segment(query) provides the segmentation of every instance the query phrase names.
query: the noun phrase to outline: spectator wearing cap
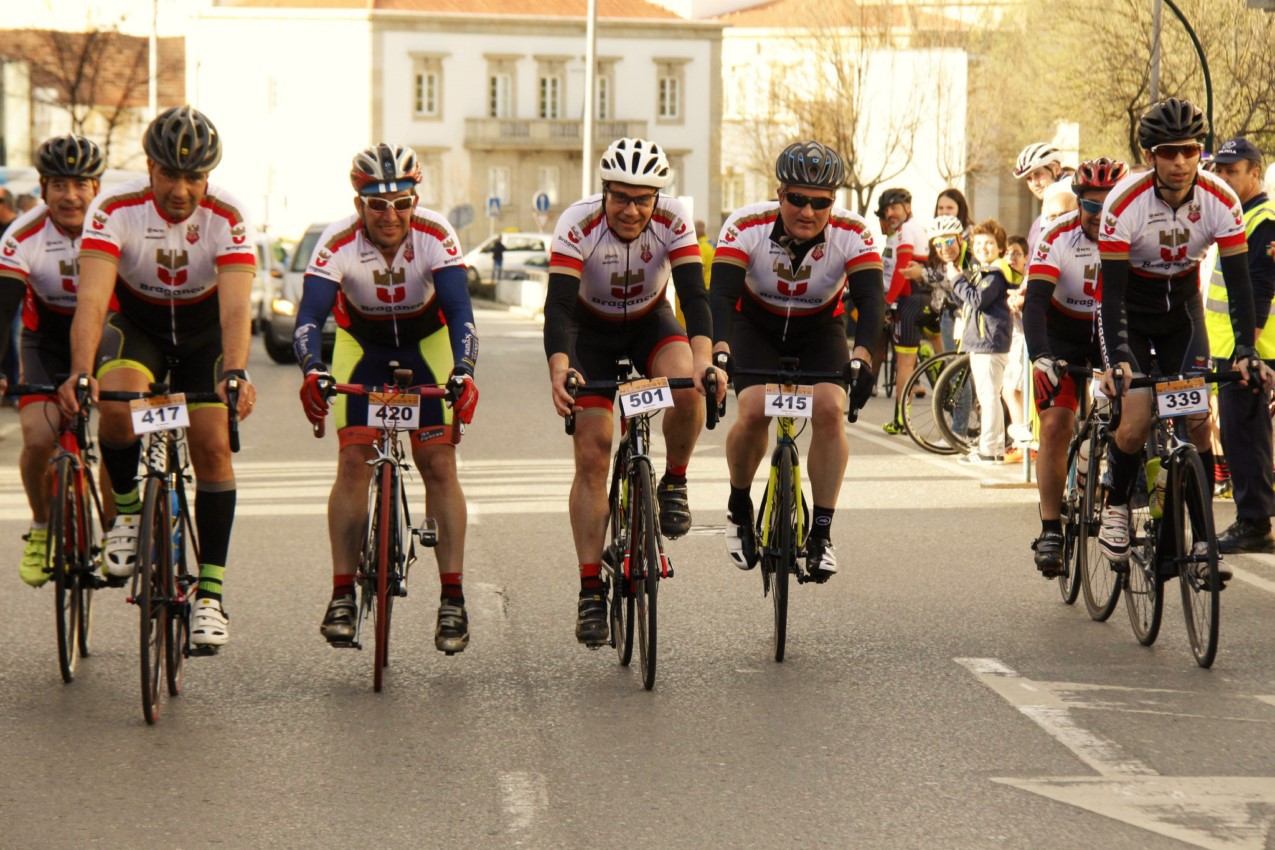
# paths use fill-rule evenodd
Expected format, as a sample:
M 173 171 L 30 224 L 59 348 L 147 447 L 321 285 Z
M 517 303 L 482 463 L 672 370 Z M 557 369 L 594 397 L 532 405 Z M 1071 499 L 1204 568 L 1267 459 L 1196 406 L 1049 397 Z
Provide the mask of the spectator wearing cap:
M 1219 549 L 1224 554 L 1243 552 L 1275 552 L 1270 520 L 1275 511 L 1275 478 L 1272 474 L 1272 433 L 1268 407 L 1271 391 L 1265 390 L 1263 404 L 1255 404 L 1250 390 L 1235 383 L 1219 385 L 1218 404 L 1222 445 L 1230 468 L 1237 520 L 1218 537 Z M 1248 265 L 1253 292 L 1257 332 L 1257 353 L 1268 365 L 1275 366 L 1275 326 L 1269 320 L 1275 292 L 1275 205 L 1263 189 L 1263 155 L 1251 141 L 1236 137 L 1223 143 L 1212 160 L 1214 173 L 1233 189 L 1241 202 L 1248 249 Z M 1234 347 L 1226 291 L 1219 264 L 1208 278 L 1205 313 L 1211 352 L 1218 369 L 1229 369 Z

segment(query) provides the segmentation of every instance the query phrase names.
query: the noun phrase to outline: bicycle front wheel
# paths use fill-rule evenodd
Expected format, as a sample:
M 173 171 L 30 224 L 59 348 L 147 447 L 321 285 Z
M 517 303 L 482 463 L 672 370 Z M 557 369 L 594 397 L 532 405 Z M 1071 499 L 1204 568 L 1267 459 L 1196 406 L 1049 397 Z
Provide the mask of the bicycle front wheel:
M 792 449 L 786 447 L 780 450 L 776 480 L 776 491 L 769 503 L 773 508 L 769 521 L 771 538 L 776 544 L 772 550 L 771 596 L 774 611 L 773 638 L 773 654 L 776 662 L 783 662 L 786 649 L 788 596 L 791 575 L 795 571 L 797 553 L 796 508 L 793 455 Z
M 175 517 L 172 512 L 173 499 L 167 500 L 168 527 L 171 544 L 170 556 L 167 562 L 170 566 L 167 598 L 171 601 L 167 607 L 165 669 L 169 696 L 178 696 L 182 692 L 184 661 L 189 646 L 190 620 L 193 601 L 197 588 L 197 580 L 188 574 L 185 558 L 188 529 L 185 525 L 182 510 Z M 178 504 L 185 505 L 184 499 L 178 498 Z
M 947 445 L 953 448 L 954 452 L 967 452 L 976 439 L 980 425 L 978 400 L 974 390 L 969 354 L 960 354 L 945 364 L 936 380 L 932 403 L 935 422 Z
M 1105 485 L 1103 480 L 1107 472 L 1107 438 L 1101 427 L 1095 424 L 1089 428 L 1089 454 L 1080 511 L 1078 534 L 1078 545 L 1080 560 L 1080 572 L 1086 607 L 1092 619 L 1104 623 L 1115 609 L 1121 590 L 1120 578 L 1101 551 L 1099 540 Z
M 1130 556 L 1122 583 L 1131 626 L 1137 640 L 1144 646 L 1151 646 L 1158 636 L 1162 620 L 1164 579 L 1159 575 L 1158 562 L 1161 555 L 1159 550 L 1160 523 L 1152 519 L 1146 506 L 1134 509 L 1131 504 L 1129 529 L 1130 539 Z
M 608 500 L 610 541 L 604 555 L 604 569 L 608 571 L 610 642 L 617 652 L 619 664 L 626 667 L 631 663 L 635 628 L 634 618 L 635 604 L 629 581 L 625 574 L 625 560 L 630 551 L 629 507 L 626 478 L 629 454 L 627 443 L 622 442 L 615 455 Z
M 375 582 L 376 595 L 374 625 L 374 691 L 381 692 L 383 685 L 384 669 L 388 663 L 388 645 L 393 601 L 389 589 L 392 549 L 391 542 L 396 495 L 396 484 L 391 463 L 382 463 L 376 474 L 377 497 L 374 503 L 377 521 L 373 528 L 373 538 L 370 548 L 375 554 L 376 577 Z
M 82 520 L 75 492 L 75 472 L 71 456 L 63 455 L 56 460 L 49 520 L 45 565 L 51 565 L 55 584 L 55 606 L 59 667 L 63 682 L 72 683 L 80 654 L 81 641 L 79 633 L 83 621 L 81 611 L 83 601 L 78 564 L 82 541 L 80 533 Z
M 1192 651 L 1198 665 L 1207 669 L 1213 662 L 1217 653 L 1220 621 L 1220 595 L 1221 587 L 1218 571 L 1219 556 L 1210 501 L 1204 489 L 1206 485 L 1203 465 L 1196 451 L 1189 448 L 1183 450 L 1178 468 L 1179 481 L 1173 496 L 1173 510 L 1175 558 L 1179 568 L 1179 580 L 1186 628 Z
M 1072 440 L 1068 453 L 1068 460 L 1064 494 L 1061 506 L 1061 516 L 1064 542 L 1063 547 L 1063 572 L 1058 578 L 1059 589 L 1063 602 L 1067 605 L 1073 605 L 1079 596 L 1081 585 L 1081 561 L 1079 540 L 1082 523 L 1084 498 L 1084 484 L 1087 480 L 1087 470 L 1080 470 L 1079 446 L 1084 435 L 1083 430 L 1080 435 Z
M 939 423 L 940 416 L 936 413 L 941 406 L 944 411 L 943 415 L 950 419 L 953 414 L 955 399 L 951 408 L 941 404 L 936 397 L 935 385 L 945 366 L 961 355 L 957 352 L 944 352 L 919 363 L 904 388 L 900 404 L 901 420 L 909 436 L 923 449 L 941 455 L 955 454 L 959 449 L 947 440 Z M 916 396 L 918 388 L 926 391 L 926 396 Z
M 168 566 L 171 562 L 170 530 L 167 514 L 168 494 L 158 478 L 148 477 L 145 484 L 134 579 L 134 601 L 139 605 L 139 627 L 140 672 L 143 714 L 147 724 L 153 724 L 160 715 L 160 688 L 166 641 L 168 600 L 166 595 Z
M 644 458 L 635 458 L 631 461 L 630 498 L 633 509 L 630 530 L 631 541 L 630 550 L 631 587 L 633 592 L 634 612 L 643 685 L 648 690 L 652 689 L 655 681 L 657 649 L 657 600 L 658 582 L 661 566 L 660 547 L 653 496 L 653 475 L 649 462 Z

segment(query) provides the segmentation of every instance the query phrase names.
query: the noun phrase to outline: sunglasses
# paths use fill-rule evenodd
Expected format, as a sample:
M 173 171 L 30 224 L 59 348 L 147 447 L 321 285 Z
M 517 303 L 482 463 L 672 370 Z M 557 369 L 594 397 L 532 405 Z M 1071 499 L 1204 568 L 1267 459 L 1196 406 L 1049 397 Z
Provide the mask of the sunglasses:
M 391 207 L 397 211 L 407 211 L 411 209 L 415 201 L 415 196 L 410 195 L 397 198 L 391 201 L 383 198 L 364 196 L 362 200 L 366 208 L 378 213 L 388 211 Z
M 946 248 L 954 246 L 957 241 L 957 236 L 947 236 L 949 237 L 936 238 L 931 241 L 933 245 L 938 248 Z
M 658 193 L 653 193 L 636 196 L 632 196 L 610 190 L 607 193 L 609 199 L 617 208 L 622 209 L 631 204 L 638 209 L 646 209 L 652 207 L 656 200 Z
M 794 207 L 800 209 L 810 205 L 812 210 L 819 211 L 825 210 L 831 207 L 834 202 L 834 198 L 818 197 L 811 197 L 803 194 L 792 192 L 786 192 L 784 196 L 785 201 Z
M 1084 198 L 1078 199 L 1081 209 L 1086 213 L 1092 215 L 1100 214 L 1103 209 L 1103 202 Z
M 1179 155 L 1189 160 L 1200 156 L 1203 152 L 1204 146 L 1198 143 L 1186 143 L 1182 144 L 1165 144 L 1157 145 L 1151 148 L 1152 153 L 1158 158 L 1169 161 L 1175 160 Z

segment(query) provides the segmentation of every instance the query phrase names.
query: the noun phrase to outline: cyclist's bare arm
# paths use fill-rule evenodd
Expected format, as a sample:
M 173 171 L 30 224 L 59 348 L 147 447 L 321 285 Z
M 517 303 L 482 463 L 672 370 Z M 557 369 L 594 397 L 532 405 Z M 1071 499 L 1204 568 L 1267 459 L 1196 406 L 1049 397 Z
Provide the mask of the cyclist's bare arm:
M 90 399 L 97 400 L 97 384 L 93 374 L 94 361 L 101 338 L 102 328 L 114 289 L 118 266 L 116 261 L 100 256 L 82 256 L 79 261 L 79 274 L 76 307 L 71 329 L 71 360 L 68 380 L 59 388 L 59 405 L 67 416 L 79 413 L 76 398 L 76 378 L 82 374 L 88 375 L 90 382 Z
M 223 371 L 246 370 L 251 339 L 251 318 L 250 295 L 254 272 L 245 266 L 234 266 L 217 272 L 217 285 L 222 333 Z M 237 415 L 242 419 L 249 415 L 255 402 L 255 389 L 249 380 L 241 380 Z M 225 402 L 226 395 L 224 378 L 218 385 L 217 394 Z
M 556 353 L 549 356 L 548 363 L 551 382 L 551 388 L 553 403 L 559 415 L 566 416 L 572 412 L 578 410 L 573 397 L 566 387 L 567 376 L 574 371 L 570 368 L 568 355 L 561 353 Z

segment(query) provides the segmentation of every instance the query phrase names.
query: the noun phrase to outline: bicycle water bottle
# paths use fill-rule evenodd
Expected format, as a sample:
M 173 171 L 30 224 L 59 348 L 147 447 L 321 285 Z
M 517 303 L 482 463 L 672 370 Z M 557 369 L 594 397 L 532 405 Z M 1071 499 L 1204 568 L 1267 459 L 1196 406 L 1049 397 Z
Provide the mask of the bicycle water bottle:
M 1160 457 L 1150 459 L 1146 465 L 1146 477 L 1148 484 L 1148 505 L 1149 513 L 1152 518 L 1158 519 L 1162 517 L 1165 498 L 1168 471 L 1166 467 L 1162 467 Z
M 1089 462 L 1090 439 L 1086 438 L 1081 443 L 1078 450 L 1077 459 L 1077 474 L 1076 479 L 1078 488 L 1083 488 L 1085 484 Z
M 181 527 L 180 500 L 176 490 L 169 490 L 170 506 L 172 546 L 175 562 L 180 556 L 182 542 L 181 535 Z

